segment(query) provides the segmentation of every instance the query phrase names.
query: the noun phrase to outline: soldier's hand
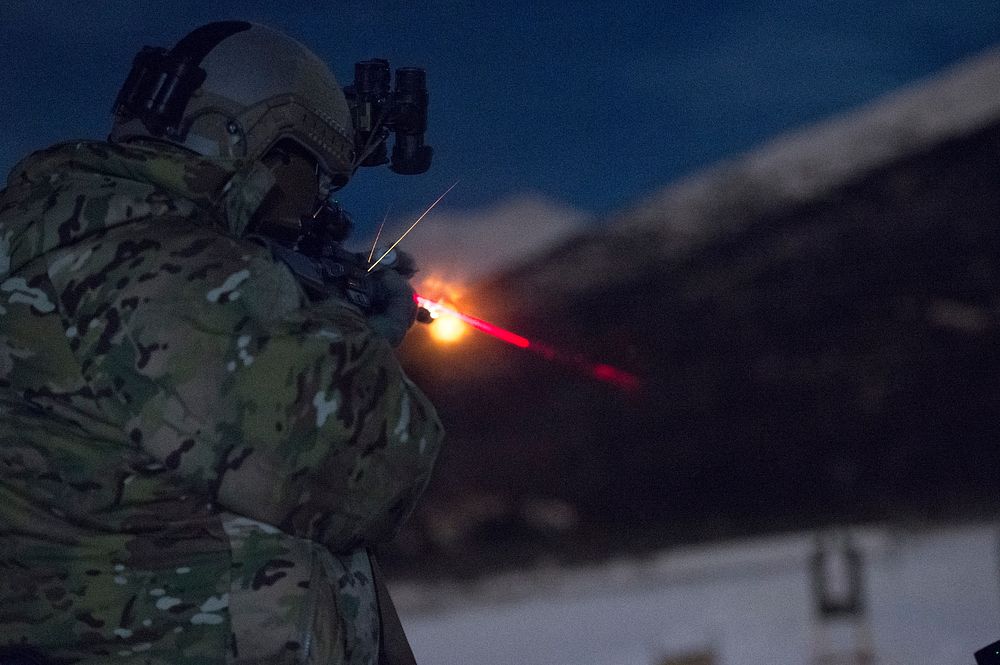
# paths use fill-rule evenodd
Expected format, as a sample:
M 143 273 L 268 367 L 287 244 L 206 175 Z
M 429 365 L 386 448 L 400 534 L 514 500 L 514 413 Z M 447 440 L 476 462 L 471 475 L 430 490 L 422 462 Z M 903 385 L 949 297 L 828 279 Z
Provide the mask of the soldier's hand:
M 408 280 L 393 269 L 375 270 L 372 275 L 384 297 L 383 305 L 380 310 L 369 316 L 369 325 L 394 347 L 398 347 L 415 320 L 417 308 L 413 290 Z

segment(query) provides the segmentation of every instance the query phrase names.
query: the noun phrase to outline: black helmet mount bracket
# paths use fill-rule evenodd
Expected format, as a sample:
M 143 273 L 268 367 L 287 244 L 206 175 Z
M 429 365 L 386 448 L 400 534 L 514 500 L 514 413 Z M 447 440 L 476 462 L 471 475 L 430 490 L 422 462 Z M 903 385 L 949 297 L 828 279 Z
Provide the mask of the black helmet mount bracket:
M 193 94 L 205 82 L 206 72 L 200 65 L 205 56 L 223 40 L 232 35 L 251 28 L 251 24 L 237 21 L 226 21 L 208 24 L 191 32 L 170 49 L 146 46 L 136 55 L 131 69 L 114 103 L 113 113 L 120 118 L 138 118 L 153 136 L 166 136 L 172 139 L 182 138 L 186 130 L 180 126 L 187 106 Z

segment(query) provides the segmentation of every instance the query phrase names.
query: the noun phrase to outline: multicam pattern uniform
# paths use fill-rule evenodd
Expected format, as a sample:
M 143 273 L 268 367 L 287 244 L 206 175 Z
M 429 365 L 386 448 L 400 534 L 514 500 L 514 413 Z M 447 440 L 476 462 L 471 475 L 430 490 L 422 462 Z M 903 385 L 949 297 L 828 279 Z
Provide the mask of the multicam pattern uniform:
M 163 148 L 79 142 L 36 153 L 13 170 L 0 205 L 0 644 L 31 644 L 66 663 L 167 663 L 181 665 L 228 663 L 372 663 L 379 629 L 365 545 L 391 538 L 427 482 L 443 433 L 430 404 L 402 373 L 389 346 L 370 332 L 361 313 L 339 300 L 310 306 L 289 271 L 241 234 L 273 181 L 261 165 L 212 162 Z

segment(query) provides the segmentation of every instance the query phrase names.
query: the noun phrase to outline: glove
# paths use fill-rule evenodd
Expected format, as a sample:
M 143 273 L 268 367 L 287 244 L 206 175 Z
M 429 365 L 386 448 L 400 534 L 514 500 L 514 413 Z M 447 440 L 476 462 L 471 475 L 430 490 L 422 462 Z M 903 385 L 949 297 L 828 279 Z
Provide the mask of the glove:
M 405 278 L 393 269 L 384 269 L 373 272 L 371 276 L 380 295 L 380 309 L 368 317 L 369 325 L 393 347 L 398 347 L 415 320 L 417 308 L 413 289 Z

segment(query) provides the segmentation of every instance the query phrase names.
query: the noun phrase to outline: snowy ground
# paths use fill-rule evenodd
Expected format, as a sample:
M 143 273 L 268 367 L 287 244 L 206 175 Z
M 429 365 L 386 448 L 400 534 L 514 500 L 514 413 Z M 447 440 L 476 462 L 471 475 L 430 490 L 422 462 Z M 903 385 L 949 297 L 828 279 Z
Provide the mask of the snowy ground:
M 707 654 L 710 665 L 811 664 L 821 639 L 829 646 L 849 647 L 856 632 L 847 624 L 820 624 L 815 617 L 809 562 L 815 550 L 815 533 L 803 534 L 671 551 L 655 557 L 572 570 L 554 568 L 500 576 L 467 585 L 394 584 L 399 610 L 419 662 L 441 665 L 580 665 L 659 665 L 684 656 Z M 1000 524 L 982 524 L 915 531 L 889 527 L 851 531 L 863 556 L 868 629 L 878 664 L 919 665 L 972 664 L 974 650 L 1000 638 Z

